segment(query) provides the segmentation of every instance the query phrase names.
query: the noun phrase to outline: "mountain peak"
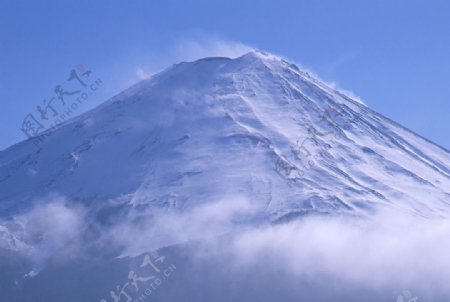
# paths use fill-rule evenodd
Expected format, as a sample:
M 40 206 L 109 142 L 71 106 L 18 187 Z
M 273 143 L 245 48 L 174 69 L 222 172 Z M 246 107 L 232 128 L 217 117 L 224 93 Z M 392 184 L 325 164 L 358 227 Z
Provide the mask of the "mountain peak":
M 241 56 L 242 57 L 252 57 L 260 59 L 267 59 L 273 57 L 277 57 L 267 52 L 261 51 L 263 50 L 254 49 L 252 50 Z
M 241 61 L 253 61 L 258 60 L 264 62 L 278 63 L 282 63 L 289 64 L 289 63 L 279 56 L 260 50 L 256 49 L 253 50 L 237 58 L 236 59 L 236 60 Z
M 216 63 L 220 64 L 226 62 L 232 62 L 240 64 L 245 64 L 243 65 L 250 64 L 255 62 L 266 63 L 280 63 L 289 65 L 293 65 L 280 57 L 267 52 L 262 51 L 255 49 L 240 56 L 234 58 L 228 57 L 207 57 L 196 60 L 192 62 L 183 62 L 174 66 L 182 64 L 192 64 L 207 63 L 205 64 L 212 63 Z

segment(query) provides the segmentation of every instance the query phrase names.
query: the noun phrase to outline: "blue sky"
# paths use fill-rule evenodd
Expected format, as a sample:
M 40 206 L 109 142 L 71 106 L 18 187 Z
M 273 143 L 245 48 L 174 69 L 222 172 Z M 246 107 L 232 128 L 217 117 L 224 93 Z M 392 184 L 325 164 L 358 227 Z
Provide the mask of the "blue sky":
M 279 1 L 170 1 L 139 1 L 40 1 L 0 0 L 0 99 L 2 106 L 0 112 L 0 150 L 26 137 L 19 129 L 27 113 L 36 113 L 36 106 L 54 94 L 55 85 L 66 83 L 70 70 L 81 64 L 93 72 L 91 76 L 102 79 L 103 83 L 73 114 L 79 114 L 99 104 L 144 77 L 180 60 L 190 60 L 209 55 L 235 55 L 251 46 L 281 55 L 313 71 L 323 79 L 353 92 L 360 97 L 372 108 L 446 148 L 450 148 L 450 1 L 367 1 L 361 0 Z

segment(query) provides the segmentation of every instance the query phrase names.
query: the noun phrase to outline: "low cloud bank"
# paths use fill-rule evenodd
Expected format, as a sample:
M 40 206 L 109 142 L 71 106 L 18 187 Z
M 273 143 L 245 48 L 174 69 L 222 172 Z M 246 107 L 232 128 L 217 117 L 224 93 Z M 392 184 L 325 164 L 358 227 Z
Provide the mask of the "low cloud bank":
M 331 217 L 309 217 L 287 224 L 252 229 L 235 235 L 226 249 L 216 250 L 216 257 L 226 256 L 234 267 L 239 269 L 265 266 L 273 270 L 282 270 L 304 280 L 332 280 L 350 288 L 362 288 L 381 291 L 409 289 L 413 292 L 429 296 L 440 296 L 450 294 L 450 239 L 450 220 L 432 220 L 395 213 L 384 212 L 376 215 L 367 220 Z
M 181 212 L 162 211 L 157 209 L 152 209 L 138 219 L 134 219 L 131 221 L 125 221 L 113 227 L 108 236 L 115 244 L 124 247 L 123 251 L 123 255 L 130 256 L 138 255 L 147 251 L 166 246 L 183 243 L 193 240 L 202 239 L 212 239 L 224 234 L 243 228 L 252 221 L 251 217 L 256 213 L 257 207 L 244 198 L 233 197 L 231 198 L 225 198 L 217 202 L 200 205 L 189 209 L 185 209 Z
M 380 212 L 369 217 L 353 218 L 346 216 L 308 216 L 289 223 L 273 225 L 257 224 L 259 212 L 256 207 L 245 199 L 232 199 L 201 206 L 178 213 L 159 213 L 157 218 L 138 224 L 122 224 L 114 231 L 115 235 L 114 240 L 125 247 L 124 255 L 136 255 L 142 252 L 164 246 L 182 243 L 194 239 L 202 239 L 202 248 L 190 250 L 192 257 L 200 261 L 216 259 L 229 269 L 235 269 L 235 274 L 244 269 L 249 270 L 264 267 L 270 270 L 281 270 L 295 278 L 307 280 L 332 280 L 349 288 L 371 289 L 377 291 L 402 291 L 406 289 L 429 296 L 450 294 L 450 245 L 450 221 L 443 219 L 428 219 L 394 211 Z
M 43 200 L 37 201 L 33 207 L 9 220 L 0 221 L 0 230 L 3 230 L 0 242 L 0 246 L 6 249 L 15 250 L 20 256 L 28 258 L 34 269 L 27 275 L 30 277 L 35 276 L 45 264 L 47 260 L 59 251 L 69 245 L 71 246 L 71 250 L 67 253 L 62 253 L 61 257 L 72 257 L 77 242 L 85 227 L 85 209 L 60 196 L 53 196 Z
M 443 219 L 427 219 L 397 212 L 385 212 L 362 218 L 323 216 L 308 216 L 289 223 L 273 225 L 261 224 L 261 210 L 246 199 L 233 196 L 214 203 L 201 205 L 178 212 L 149 209 L 140 216 L 131 216 L 107 227 L 96 228 L 99 232 L 103 248 L 121 247 L 121 256 L 133 256 L 165 246 L 176 245 L 196 261 L 219 263 L 212 269 L 218 270 L 222 264 L 232 275 L 244 270 L 249 271 L 261 269 L 272 271 L 282 271 L 298 280 L 331 280 L 349 288 L 361 288 L 379 291 L 401 291 L 407 289 L 417 295 L 431 296 L 450 295 L 450 236 L 450 221 Z M 14 237 L 15 247 L 32 258 L 35 268 L 29 276 L 35 275 L 51 256 L 59 253 L 58 257 L 70 260 L 70 253 L 78 254 L 77 247 L 92 244 L 82 239 L 86 231 L 86 210 L 62 198 L 56 198 L 18 216 L 12 221 L 0 222 L 0 233 L 8 229 Z M 183 244 L 198 238 L 201 243 L 199 248 L 192 249 Z

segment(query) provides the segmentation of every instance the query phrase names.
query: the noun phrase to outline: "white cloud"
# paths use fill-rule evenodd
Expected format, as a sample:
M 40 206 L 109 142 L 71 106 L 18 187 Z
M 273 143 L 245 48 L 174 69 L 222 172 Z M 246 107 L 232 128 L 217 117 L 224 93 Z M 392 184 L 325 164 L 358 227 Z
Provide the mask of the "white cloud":
M 15 216 L 12 220 L 0 221 L 0 232 L 2 229 L 6 236 L 3 236 L 3 247 L 15 250 L 20 254 L 31 260 L 34 269 L 27 275 L 32 277 L 38 273 L 45 264 L 47 260 L 68 245 L 74 246 L 85 226 L 85 210 L 80 206 L 72 203 L 64 197 L 58 196 L 52 196 L 38 201 L 37 201 L 34 207 L 25 212 Z M 63 256 L 70 257 L 69 253 L 62 253 Z
M 192 38 L 186 38 L 182 39 L 177 43 L 172 52 L 175 61 L 191 61 L 206 57 L 224 57 L 235 58 L 245 54 L 253 50 L 254 48 L 243 43 L 212 36 L 205 36 L 194 39 Z
M 214 238 L 231 231 L 235 231 L 246 223 L 244 218 L 258 210 L 247 199 L 235 196 L 233 197 L 226 197 L 219 201 L 201 205 L 195 207 L 190 209 L 185 209 L 183 213 L 173 212 L 159 211 L 153 208 L 151 213 L 142 216 L 150 218 L 136 222 L 126 221 L 116 226 L 110 231 L 111 235 L 106 237 L 114 238 L 115 243 L 125 248 L 123 255 L 137 255 L 146 251 L 170 245 L 177 244 L 191 240 L 198 239 Z
M 336 73 L 341 67 L 357 58 L 358 54 L 356 51 L 352 51 L 354 52 L 348 52 L 343 54 L 339 56 L 332 62 L 328 65 L 328 68 L 326 72 L 327 77 L 334 76 Z
M 450 294 L 450 287 L 447 282 L 450 278 L 450 243 L 447 238 L 450 231 L 450 222 L 443 220 L 431 220 L 392 213 L 382 213 L 366 219 L 335 218 L 329 217 L 311 217 L 291 223 L 263 228 L 256 228 L 235 236 L 229 252 L 233 255 L 235 266 L 239 268 L 264 264 L 268 267 L 281 269 L 299 277 L 311 280 L 332 280 L 353 288 L 372 288 L 380 291 L 395 288 L 414 288 L 417 292 L 426 291 L 430 288 L 442 294 Z M 218 254 L 224 253 L 223 249 Z
M 226 269 L 231 274 L 239 274 L 243 271 L 281 271 L 292 276 L 293 280 L 309 280 L 317 285 L 327 280 L 348 289 L 369 289 L 384 293 L 400 291 L 408 287 L 418 294 L 439 295 L 450 295 L 450 287 L 447 282 L 450 278 L 450 243 L 447 239 L 450 232 L 450 222 L 437 219 L 432 220 L 393 212 L 386 212 L 367 217 L 358 218 L 325 216 L 309 216 L 286 224 L 255 226 L 255 217 L 259 217 L 256 208 L 244 198 L 230 197 L 218 202 L 184 210 L 183 213 L 154 212 L 150 219 L 146 218 L 139 223 L 124 222 L 111 232 L 114 236 L 115 242 L 125 247 L 124 255 L 135 255 L 161 247 L 201 239 L 201 247 L 184 251 L 202 263 L 215 263 L 214 270 Z
M 321 217 L 310 216 L 286 224 L 255 226 L 255 220 L 258 216 L 258 209 L 244 197 L 230 196 L 216 202 L 205 204 L 178 212 L 158 211 L 154 208 L 139 216 L 130 216 L 111 228 L 103 229 L 104 248 L 109 250 L 115 244 L 124 247 L 123 255 L 135 255 L 164 246 L 190 241 L 201 238 L 206 250 L 195 249 L 193 257 L 202 260 L 218 259 L 217 265 L 225 265 L 233 273 L 254 268 L 275 271 L 281 270 L 299 279 L 321 282 L 331 280 L 348 288 L 371 288 L 378 291 L 400 290 L 408 288 L 418 294 L 426 292 L 433 288 L 433 293 L 450 295 L 450 287 L 447 282 L 450 278 L 450 243 L 447 238 L 450 231 L 450 222 L 438 219 L 432 220 L 391 212 L 379 213 L 374 216 L 359 218 L 325 216 Z M 49 258 L 66 246 L 72 246 L 85 229 L 85 210 L 59 197 L 39 205 L 15 218 L 13 223 L 21 228 L 13 234 L 27 245 L 27 252 L 33 259 L 35 269 L 30 276 L 39 271 Z M 3 222 L 0 233 L 11 227 Z
M 150 78 L 151 76 L 152 75 L 148 72 L 146 70 L 145 72 L 143 68 L 139 67 L 136 70 L 136 76 L 141 80 L 145 80 Z
M 243 43 L 226 39 L 215 35 L 198 34 L 193 34 L 173 40 L 170 45 L 146 50 L 145 53 L 134 54 L 133 57 L 127 58 L 127 67 L 132 60 L 135 67 L 120 86 L 124 89 L 135 83 L 136 79 L 140 81 L 146 79 L 172 65 L 182 62 L 188 62 L 193 61 L 207 57 L 226 57 L 235 58 L 254 50 L 254 48 Z

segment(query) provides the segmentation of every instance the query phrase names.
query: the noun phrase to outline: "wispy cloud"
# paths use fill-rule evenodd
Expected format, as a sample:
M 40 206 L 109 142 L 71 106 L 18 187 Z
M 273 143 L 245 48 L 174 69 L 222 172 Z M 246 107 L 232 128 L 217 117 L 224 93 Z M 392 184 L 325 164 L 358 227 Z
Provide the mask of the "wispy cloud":
M 191 257 L 196 259 L 212 261 L 218 265 L 213 268 L 220 271 L 219 265 L 225 265 L 231 274 L 239 274 L 240 269 L 249 270 L 281 271 L 296 278 L 319 284 L 325 279 L 348 288 L 364 289 L 369 288 L 383 292 L 407 288 L 414 289 L 414 293 L 428 293 L 432 287 L 432 294 L 450 294 L 450 287 L 447 282 L 450 277 L 450 263 L 448 259 L 450 248 L 447 238 L 450 231 L 450 222 L 443 220 L 433 220 L 410 216 L 396 212 L 386 212 L 363 218 L 337 217 L 324 216 L 320 217 L 310 216 L 290 223 L 274 225 L 257 225 L 254 220 L 261 214 L 260 209 L 244 197 L 231 196 L 215 202 L 201 205 L 180 212 L 152 209 L 147 212 L 126 216 L 113 226 L 96 228 L 103 239 L 102 248 L 108 251 L 121 247 L 124 255 L 132 256 L 164 246 L 178 244 L 200 238 L 205 249 L 195 249 Z M 73 242 L 85 232 L 86 216 L 84 210 L 63 198 L 55 199 L 18 216 L 13 220 L 16 227 L 14 235 L 27 245 L 26 252 L 33 257 L 34 269 L 29 276 L 36 274 L 49 258 L 65 248 L 73 251 Z M 3 223 L 0 232 L 12 227 Z M 88 243 L 80 241 L 83 245 Z
M 450 294 L 450 287 L 447 281 L 450 277 L 450 263 L 447 258 L 450 253 L 450 245 L 446 239 L 450 230 L 450 222 L 443 220 L 431 220 L 389 212 L 378 214 L 367 219 L 361 219 L 322 217 L 311 217 L 287 224 L 249 230 L 235 236 L 229 247 L 234 259 L 233 264 L 239 268 L 264 264 L 267 267 L 281 269 L 295 276 L 312 280 L 333 280 L 351 288 L 372 288 L 385 292 L 390 289 L 413 288 L 418 292 L 428 292 L 432 287 L 436 294 Z M 218 252 L 221 256 L 226 251 L 222 250 Z
M 149 79 L 151 76 L 152 75 L 148 72 L 146 70 L 145 72 L 143 68 L 139 67 L 136 70 L 136 76 L 141 80 Z
M 164 50 L 158 50 L 150 51 L 138 58 L 134 57 L 133 59 L 136 63 L 134 73 L 138 81 L 147 79 L 152 75 L 174 64 L 181 62 L 193 61 L 207 57 L 225 57 L 236 58 L 254 49 L 255 48 L 240 42 L 231 40 L 214 35 L 201 33 L 197 33 L 178 38 L 172 41 L 170 45 L 165 47 Z M 127 86 L 132 85 L 128 81 Z
M 34 269 L 27 275 L 31 277 L 37 274 L 49 258 L 53 256 L 63 248 L 69 245 L 73 247 L 75 242 L 81 234 L 85 226 L 85 209 L 79 205 L 73 203 L 61 196 L 52 196 L 38 201 L 34 207 L 16 216 L 12 220 L 0 221 L 0 233 L 3 229 L 4 234 L 0 244 L 4 248 L 16 250 L 21 255 L 29 259 Z M 65 258 L 72 255 L 64 253 Z
M 179 60 L 190 61 L 206 57 L 225 57 L 236 58 L 254 49 L 254 48 L 241 42 L 233 41 L 222 38 L 211 36 L 204 36 L 196 39 L 190 38 L 181 39 L 175 46 L 172 53 L 174 57 Z
M 230 231 L 235 231 L 247 223 L 244 218 L 256 211 L 255 206 L 246 199 L 242 197 L 228 197 L 218 201 L 197 206 L 190 209 L 186 209 L 183 213 L 160 211 L 156 209 L 152 209 L 152 213 L 141 213 L 140 217 L 148 217 L 144 220 L 140 219 L 137 220 L 131 219 L 115 226 L 109 233 L 108 238 L 112 238 L 115 244 L 125 247 L 123 255 L 137 255 L 144 252 L 166 246 L 185 242 L 196 239 L 214 238 Z
M 339 56 L 330 63 L 326 71 L 326 75 L 327 77 L 331 77 L 335 76 L 339 69 L 355 59 L 356 59 L 357 55 L 357 52 L 353 51 L 352 52 L 348 52 L 343 54 Z

